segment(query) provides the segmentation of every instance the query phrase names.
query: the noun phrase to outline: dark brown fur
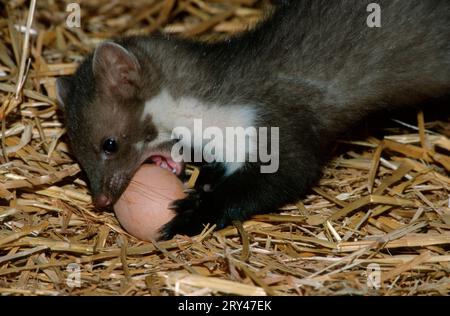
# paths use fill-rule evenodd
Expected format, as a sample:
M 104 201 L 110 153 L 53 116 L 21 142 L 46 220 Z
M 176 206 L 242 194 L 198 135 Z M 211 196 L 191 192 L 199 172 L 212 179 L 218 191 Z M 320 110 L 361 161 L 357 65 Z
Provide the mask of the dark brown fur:
M 159 35 L 115 40 L 135 57 L 139 66 L 137 70 L 126 56 L 117 55 L 117 62 L 108 64 L 108 58 L 93 63 L 93 56 L 88 57 L 73 77 L 59 82 L 60 97 L 65 105 L 68 130 L 75 154 L 88 175 L 94 196 L 107 194 L 114 202 L 120 195 L 143 158 L 132 145 L 141 140 L 150 141 L 156 137 L 159 128 L 151 118 L 144 124 L 139 121 L 145 100 L 152 99 L 164 86 L 175 96 L 191 96 L 203 101 L 226 106 L 245 103 L 257 106 L 257 126 L 280 127 L 280 169 L 275 174 L 259 174 L 259 163 L 252 163 L 228 177 L 222 177 L 221 164 L 210 164 L 204 168 L 197 191 L 176 204 L 177 217 L 162 230 L 163 239 L 178 233 L 196 234 L 207 221 L 223 227 L 235 219 L 246 219 L 253 214 L 273 211 L 302 197 L 317 179 L 329 152 L 329 147 L 338 135 L 366 116 L 377 111 L 420 104 L 429 99 L 446 95 L 450 90 L 450 0 L 379 0 L 382 10 L 382 28 L 367 28 L 367 0 L 283 0 L 274 16 L 255 30 L 226 42 L 214 44 L 198 43 Z M 101 149 L 101 140 L 111 135 L 119 135 L 119 154 L 106 158 Z M 213 182 L 212 192 L 203 192 L 200 185 Z M 103 70 L 94 74 L 96 67 Z M 111 83 L 111 77 L 119 82 Z

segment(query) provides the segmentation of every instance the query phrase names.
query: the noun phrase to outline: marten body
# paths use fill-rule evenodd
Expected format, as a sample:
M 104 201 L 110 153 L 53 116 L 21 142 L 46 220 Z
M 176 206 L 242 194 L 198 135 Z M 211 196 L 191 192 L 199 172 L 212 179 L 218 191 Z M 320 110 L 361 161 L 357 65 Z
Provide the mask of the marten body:
M 234 220 L 244 220 L 256 213 L 271 212 L 300 199 L 317 180 L 331 145 L 338 135 L 366 116 L 383 109 L 420 104 L 430 99 L 450 93 L 450 2 L 446 0 L 378 0 L 381 10 L 381 28 L 367 26 L 369 0 L 294 0 L 281 1 L 274 16 L 254 30 L 230 40 L 214 44 L 200 43 L 158 35 L 120 39 L 102 44 L 85 61 L 74 76 L 58 81 L 59 97 L 65 108 L 68 131 L 74 153 L 89 177 L 92 192 L 97 206 L 108 206 L 116 201 L 139 166 L 148 159 L 165 159 L 162 165 L 181 175 L 183 165 L 173 162 L 168 154 L 173 143 L 172 129 L 182 126 L 192 129 L 194 119 L 201 119 L 204 127 L 214 126 L 223 129 L 230 126 L 279 128 L 279 137 L 270 141 L 277 141 L 279 165 L 275 173 L 261 173 L 262 162 L 209 162 L 203 169 L 196 190 L 174 205 L 178 215 L 162 229 L 162 238 L 169 238 L 177 233 L 195 234 L 207 223 L 216 224 L 220 229 Z

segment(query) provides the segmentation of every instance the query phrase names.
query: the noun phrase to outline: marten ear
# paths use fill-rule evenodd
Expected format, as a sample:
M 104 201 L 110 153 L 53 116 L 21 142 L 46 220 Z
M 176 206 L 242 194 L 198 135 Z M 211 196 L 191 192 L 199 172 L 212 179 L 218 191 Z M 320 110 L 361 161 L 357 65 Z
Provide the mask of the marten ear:
M 67 103 L 68 97 L 71 87 L 71 81 L 70 77 L 61 77 L 57 79 L 56 84 L 56 91 L 58 103 L 61 110 L 64 110 Z
M 135 55 L 120 45 L 113 42 L 106 42 L 99 45 L 94 52 L 93 61 L 93 74 L 99 86 L 98 86 L 103 92 L 124 97 L 131 97 L 135 92 L 140 80 L 140 65 Z

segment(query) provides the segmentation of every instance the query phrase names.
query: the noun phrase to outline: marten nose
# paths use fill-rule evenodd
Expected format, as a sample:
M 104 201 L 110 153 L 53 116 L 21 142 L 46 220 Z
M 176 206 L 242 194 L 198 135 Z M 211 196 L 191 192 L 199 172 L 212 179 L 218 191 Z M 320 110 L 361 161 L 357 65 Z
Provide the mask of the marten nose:
M 94 204 L 96 208 L 103 208 L 107 207 L 111 205 L 111 200 L 110 198 L 103 194 L 100 195 L 94 198 Z

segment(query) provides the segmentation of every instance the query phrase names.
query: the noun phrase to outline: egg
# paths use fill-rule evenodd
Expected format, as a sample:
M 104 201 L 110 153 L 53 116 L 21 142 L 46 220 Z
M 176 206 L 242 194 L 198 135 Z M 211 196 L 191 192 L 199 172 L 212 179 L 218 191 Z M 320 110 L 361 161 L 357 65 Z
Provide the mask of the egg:
M 174 201 L 185 197 L 183 184 L 175 174 L 154 164 L 143 164 L 136 173 L 125 191 L 113 207 L 117 218 L 121 225 L 127 232 L 141 240 L 149 241 L 152 239 L 158 240 L 159 236 L 159 231 L 162 226 L 170 221 L 175 216 L 175 212 L 169 209 L 170 204 Z

